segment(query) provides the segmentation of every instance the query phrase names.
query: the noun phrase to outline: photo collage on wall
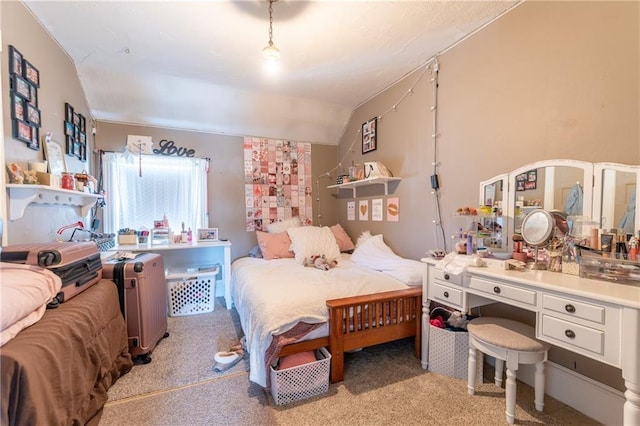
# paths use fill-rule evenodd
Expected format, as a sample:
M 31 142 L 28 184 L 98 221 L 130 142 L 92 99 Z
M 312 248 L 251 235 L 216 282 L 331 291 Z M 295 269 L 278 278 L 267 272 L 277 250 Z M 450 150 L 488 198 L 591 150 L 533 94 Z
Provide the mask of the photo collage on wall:
M 77 113 L 69 103 L 65 103 L 65 112 L 64 131 L 66 146 L 65 153 L 68 155 L 77 157 L 80 161 L 87 161 L 87 146 L 86 123 L 86 118 L 81 114 Z
M 40 86 L 40 75 L 38 69 L 33 66 L 15 47 L 10 45 L 9 48 L 9 74 L 10 100 L 12 124 L 12 137 L 26 143 L 29 148 L 36 150 L 40 150 L 39 132 L 41 125 L 41 113 L 38 107 L 38 89 Z
M 311 190 L 312 186 L 311 167 L 311 145 L 307 143 L 301 143 L 263 138 L 244 138 L 244 167 L 246 211 L 246 228 L 248 232 L 265 229 L 270 223 L 298 216 L 306 224 L 312 224 L 312 205 Z

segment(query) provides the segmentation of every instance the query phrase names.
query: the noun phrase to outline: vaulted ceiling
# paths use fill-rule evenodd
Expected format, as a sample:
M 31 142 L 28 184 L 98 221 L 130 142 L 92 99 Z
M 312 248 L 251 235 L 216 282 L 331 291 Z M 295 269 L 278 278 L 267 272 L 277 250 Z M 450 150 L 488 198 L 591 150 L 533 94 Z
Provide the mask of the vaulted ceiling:
M 279 0 L 273 4 L 273 42 L 281 51 L 278 72 L 267 72 L 261 53 L 269 39 L 268 0 L 230 1 L 44 1 L 24 0 L 26 5 L 75 63 L 93 117 L 99 120 L 224 134 L 278 138 L 337 145 L 354 108 L 427 62 L 431 58 L 518 4 L 520 0 L 426 1 L 397 1 Z

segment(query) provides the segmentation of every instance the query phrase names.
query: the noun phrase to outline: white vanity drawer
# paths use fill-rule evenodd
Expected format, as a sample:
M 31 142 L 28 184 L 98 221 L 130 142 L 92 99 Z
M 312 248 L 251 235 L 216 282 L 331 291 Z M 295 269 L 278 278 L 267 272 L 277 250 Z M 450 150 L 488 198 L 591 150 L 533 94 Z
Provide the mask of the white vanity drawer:
M 498 301 L 502 298 L 508 299 L 529 305 L 534 306 L 536 305 L 536 292 L 532 290 L 516 287 L 500 282 L 483 280 L 475 277 L 472 277 L 470 281 L 469 288 L 482 291 L 483 292 L 492 295 L 492 299 Z
M 436 300 L 441 302 L 449 306 L 457 308 L 462 310 L 463 292 L 461 290 L 446 286 L 435 283 L 431 283 L 429 287 L 429 293 L 428 298 L 432 300 Z
M 604 344 L 605 332 L 580 325 L 547 315 L 542 314 L 542 330 L 541 335 L 545 337 L 549 337 L 569 345 L 568 350 L 572 347 L 583 349 L 598 355 L 604 355 Z
M 444 282 L 460 285 L 464 284 L 463 283 L 464 274 L 452 274 L 442 270 L 434 268 L 431 268 L 429 272 L 435 280 L 446 281 Z
M 605 307 L 565 298 L 547 294 L 544 294 L 542 300 L 543 308 L 549 310 L 601 324 L 605 324 Z

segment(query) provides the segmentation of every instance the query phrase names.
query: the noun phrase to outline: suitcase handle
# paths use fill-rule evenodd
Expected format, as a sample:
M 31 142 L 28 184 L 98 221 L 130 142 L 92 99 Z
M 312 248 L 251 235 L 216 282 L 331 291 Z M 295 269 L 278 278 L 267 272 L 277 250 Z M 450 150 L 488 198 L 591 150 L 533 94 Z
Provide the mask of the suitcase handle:
M 89 282 L 93 280 L 98 276 L 98 272 L 93 272 L 92 274 L 88 275 L 83 275 L 75 284 L 76 287 L 80 287 L 88 282 Z

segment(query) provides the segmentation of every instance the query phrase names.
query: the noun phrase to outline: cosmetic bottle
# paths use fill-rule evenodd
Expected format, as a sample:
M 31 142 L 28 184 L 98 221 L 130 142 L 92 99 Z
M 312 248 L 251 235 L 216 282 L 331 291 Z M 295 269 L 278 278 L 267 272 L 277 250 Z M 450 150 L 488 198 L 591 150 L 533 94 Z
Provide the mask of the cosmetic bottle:
M 468 255 L 472 255 L 473 253 L 473 237 L 471 233 L 470 232 L 467 236 L 466 249 L 466 254 Z
M 189 226 L 187 233 L 187 241 L 190 242 L 192 241 L 192 231 L 190 227 Z

